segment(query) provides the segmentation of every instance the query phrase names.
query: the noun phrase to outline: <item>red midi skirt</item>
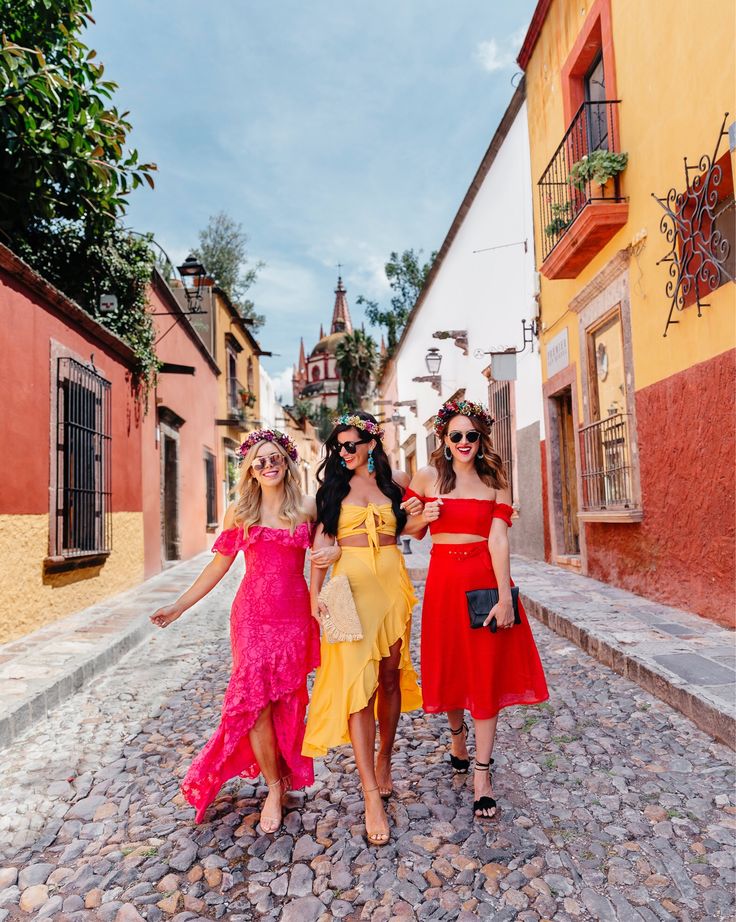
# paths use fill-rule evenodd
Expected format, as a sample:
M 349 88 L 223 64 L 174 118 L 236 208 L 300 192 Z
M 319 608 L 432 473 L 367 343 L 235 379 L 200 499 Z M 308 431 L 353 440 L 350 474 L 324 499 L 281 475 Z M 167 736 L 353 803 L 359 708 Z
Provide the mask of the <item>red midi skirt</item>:
M 435 544 L 432 548 L 422 613 L 421 656 L 421 680 L 425 711 L 432 713 L 458 709 L 468 709 L 474 719 L 491 719 L 503 708 L 513 705 L 531 705 L 547 700 L 549 696 L 543 669 L 527 617 L 520 602 L 521 625 L 491 633 L 489 628 L 471 629 L 465 592 L 471 590 L 498 587 L 486 541 L 466 544 Z

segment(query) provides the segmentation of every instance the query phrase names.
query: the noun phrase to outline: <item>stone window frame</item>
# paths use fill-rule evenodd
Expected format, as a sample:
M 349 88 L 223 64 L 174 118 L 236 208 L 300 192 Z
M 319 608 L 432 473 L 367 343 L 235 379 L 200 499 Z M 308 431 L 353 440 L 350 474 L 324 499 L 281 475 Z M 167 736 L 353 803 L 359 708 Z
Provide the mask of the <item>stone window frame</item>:
M 590 385 L 591 375 L 595 373 L 588 343 L 590 334 L 617 310 L 620 317 L 623 348 L 625 391 L 625 409 L 630 421 L 629 429 L 633 508 L 625 510 L 579 511 L 578 518 L 583 522 L 632 523 L 642 522 L 644 514 L 642 499 L 635 391 L 633 348 L 632 337 L 629 268 L 631 252 L 629 248 L 619 251 L 570 302 L 569 308 L 578 318 L 579 357 L 581 374 L 583 413 L 582 427 L 595 422 L 592 417 Z
M 56 340 L 50 339 L 49 361 L 50 365 L 49 465 L 49 520 L 48 553 L 43 562 L 45 571 L 55 571 L 103 565 L 112 552 L 112 545 L 108 551 L 95 551 L 76 557 L 65 557 L 57 539 L 58 472 L 57 468 L 58 416 L 59 359 L 71 359 L 86 367 L 89 363 L 89 359 L 67 345 Z M 104 367 L 95 367 L 96 373 L 110 382 L 111 377 Z

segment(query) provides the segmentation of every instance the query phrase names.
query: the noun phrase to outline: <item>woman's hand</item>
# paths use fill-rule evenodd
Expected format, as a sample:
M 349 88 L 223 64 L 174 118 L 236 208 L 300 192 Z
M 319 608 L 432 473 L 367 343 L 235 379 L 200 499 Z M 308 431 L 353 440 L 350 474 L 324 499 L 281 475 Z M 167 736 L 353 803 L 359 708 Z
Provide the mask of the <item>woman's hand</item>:
M 482 626 L 488 626 L 495 616 L 497 629 L 507 629 L 514 626 L 514 614 L 512 600 L 510 596 L 507 598 L 501 598 L 497 604 L 492 608 Z
M 183 612 L 181 608 L 176 604 L 162 607 L 155 612 L 150 618 L 151 622 L 160 628 L 164 628 L 180 617 Z
M 404 510 L 409 516 L 416 516 L 421 514 L 424 508 L 424 505 L 419 498 L 414 496 L 409 498 L 400 504 L 400 508 Z
M 321 624 L 321 616 L 327 613 L 327 608 L 324 602 L 317 600 L 312 602 L 311 608 L 311 612 L 312 616 L 317 622 Z
M 430 523 L 437 520 L 440 515 L 442 504 L 442 499 L 438 497 L 437 499 L 427 502 L 424 506 L 424 517 L 427 522 Z
M 321 569 L 327 569 L 340 559 L 342 551 L 339 545 L 336 544 L 311 551 L 311 562 L 317 567 Z

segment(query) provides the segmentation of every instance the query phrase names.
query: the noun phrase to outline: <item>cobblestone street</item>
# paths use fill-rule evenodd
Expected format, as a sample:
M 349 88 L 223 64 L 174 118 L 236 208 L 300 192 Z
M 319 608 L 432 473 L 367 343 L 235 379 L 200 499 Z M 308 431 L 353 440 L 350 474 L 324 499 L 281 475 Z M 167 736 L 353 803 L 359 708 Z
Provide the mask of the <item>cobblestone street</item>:
M 259 835 L 256 826 L 265 789 L 242 781 L 226 785 L 204 825 L 194 826 L 192 811 L 178 793 L 178 782 L 215 725 L 229 669 L 228 610 L 238 576 L 238 565 L 207 600 L 166 631 L 155 634 L 3 751 L 0 772 L 0 919 L 110 920 L 279 919 L 294 922 L 333 918 L 374 919 L 621 920 L 714 920 L 734 917 L 736 814 L 731 751 L 708 737 L 682 716 L 536 622 L 532 624 L 547 673 L 552 699 L 539 707 L 507 710 L 500 719 L 494 780 L 500 811 L 496 821 L 481 827 L 473 822 L 471 776 L 453 778 L 448 766 L 445 720 L 420 713 L 402 716 L 394 765 L 395 795 L 390 803 L 391 844 L 381 850 L 365 846 L 358 778 L 349 749 L 336 750 L 318 769 L 314 789 L 291 796 L 284 826 L 276 837 Z M 418 616 L 414 626 L 415 660 L 418 655 Z

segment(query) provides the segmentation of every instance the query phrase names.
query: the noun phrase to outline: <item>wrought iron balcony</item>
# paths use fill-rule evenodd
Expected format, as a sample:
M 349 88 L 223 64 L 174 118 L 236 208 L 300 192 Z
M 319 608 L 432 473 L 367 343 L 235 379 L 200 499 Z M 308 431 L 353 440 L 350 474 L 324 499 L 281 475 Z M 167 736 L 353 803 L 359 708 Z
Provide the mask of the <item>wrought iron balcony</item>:
M 582 469 L 582 512 L 592 512 L 606 510 L 626 510 L 636 507 L 633 486 L 629 414 L 620 413 L 611 415 L 601 420 L 580 428 L 581 465 Z
M 623 202 L 618 174 L 603 186 L 589 179 L 571 176 L 574 167 L 596 151 L 620 153 L 619 141 L 617 135 L 617 108 L 619 100 L 586 102 L 581 105 L 538 183 L 543 262 L 547 260 L 558 245 L 563 241 L 578 217 L 587 206 L 604 204 L 604 208 Z M 612 232 L 595 233 L 596 227 L 584 229 L 582 242 L 586 243 L 591 231 L 594 239 L 589 242 L 598 248 L 626 221 L 626 206 L 621 212 L 609 213 L 599 224 L 607 225 L 611 216 L 615 214 L 616 220 Z M 544 272 L 549 277 L 575 277 L 579 271 L 594 254 L 596 250 L 588 246 L 587 259 L 576 258 L 572 267 L 554 267 L 553 272 Z

